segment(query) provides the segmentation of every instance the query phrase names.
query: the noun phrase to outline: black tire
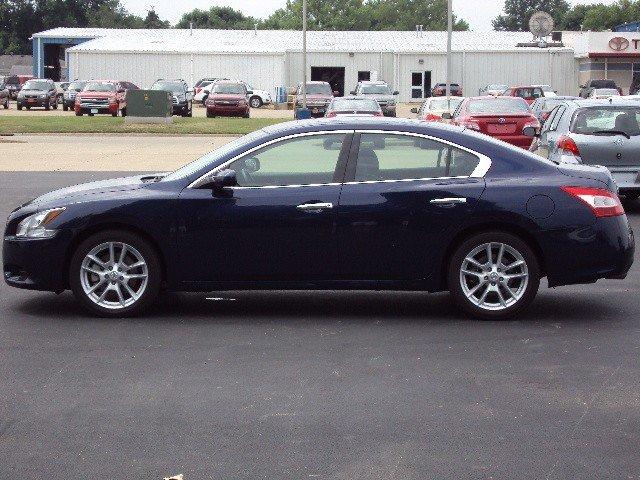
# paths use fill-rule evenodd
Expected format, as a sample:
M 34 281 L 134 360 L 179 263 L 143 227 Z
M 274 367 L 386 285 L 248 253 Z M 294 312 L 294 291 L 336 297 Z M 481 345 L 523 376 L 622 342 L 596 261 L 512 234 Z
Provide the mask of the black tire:
M 538 261 L 530 246 L 520 238 L 508 233 L 497 231 L 490 231 L 476 235 L 460 244 L 454 252 L 448 266 L 448 287 L 454 303 L 464 312 L 476 318 L 490 320 L 499 320 L 512 317 L 527 307 L 534 299 L 538 291 L 540 280 L 540 271 Z M 491 310 L 480 307 L 467 298 L 461 284 L 461 270 L 465 257 L 478 247 L 486 243 L 502 243 L 516 250 L 524 259 L 528 276 L 528 281 L 522 294 L 516 302 L 497 310 Z
M 243 118 L 250 118 L 250 111 L 247 111 L 243 116 Z
M 24 107 L 27 109 L 25 110 L 29 110 L 32 108 L 29 106 Z
M 4 104 L 4 109 L 8 109 L 9 107 L 9 102 L 8 98 L 7 98 Z
M 57 102 L 53 104 L 53 109 L 56 110 L 58 109 L 58 104 Z
M 110 318 L 119 318 L 132 317 L 140 314 L 151 304 L 155 301 L 160 291 L 162 280 L 162 271 L 158 253 L 150 244 L 139 236 L 130 232 L 115 230 L 108 230 L 93 235 L 82 242 L 75 251 L 71 259 L 69 269 L 69 283 L 72 291 L 77 300 L 87 311 L 98 316 Z M 83 259 L 95 247 L 106 242 L 124 242 L 137 250 L 142 256 L 147 265 L 148 271 L 147 285 L 140 297 L 133 304 L 114 310 L 98 305 L 88 298 L 82 286 L 80 275 Z
M 93 113 L 88 113 L 87 115 L 91 117 L 95 116 L 94 115 Z
M 63 111 L 68 111 L 69 109 L 67 105 L 63 103 Z
M 121 115 L 122 117 L 126 117 L 127 113 L 126 112 L 126 108 L 123 108 L 121 111 Z
M 76 111 L 75 114 L 77 116 L 83 116 L 83 112 L 81 111 Z
M 17 110 L 22 110 L 22 106 L 19 102 L 17 105 Z
M 215 118 L 215 115 L 210 112 L 207 109 L 206 116 L 208 118 Z
M 251 97 L 250 96 L 250 101 L 249 101 L 252 108 L 259 108 L 263 106 L 263 104 L 262 100 L 259 96 L 255 95 Z
M 118 111 L 114 112 L 110 115 L 113 117 L 117 117 L 118 115 Z
M 47 101 L 44 106 L 45 110 L 45 111 L 49 111 L 51 107 L 50 103 Z

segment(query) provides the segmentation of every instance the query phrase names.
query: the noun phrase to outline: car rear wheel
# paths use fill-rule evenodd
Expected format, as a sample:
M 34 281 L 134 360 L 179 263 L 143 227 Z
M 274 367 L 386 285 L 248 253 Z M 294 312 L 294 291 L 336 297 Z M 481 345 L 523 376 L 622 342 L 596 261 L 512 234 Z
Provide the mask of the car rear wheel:
M 206 114 L 207 118 L 215 118 L 215 115 L 209 111 L 207 111 Z
M 22 110 L 22 106 L 19 102 L 17 105 L 17 110 Z
M 253 108 L 258 108 L 262 107 L 263 103 L 261 98 L 258 96 L 252 96 L 250 99 L 250 106 Z
M 529 305 L 534 298 L 539 288 L 540 274 L 538 263 L 535 255 L 529 246 L 519 238 L 513 235 L 501 232 L 488 232 L 477 235 L 462 243 L 453 254 L 448 270 L 448 285 L 454 301 L 461 309 L 472 316 L 484 319 L 501 319 L 513 316 Z
M 64 104 L 63 105 L 63 111 L 68 111 L 68 106 Z
M 9 101 L 7 97 L 5 100 L 4 107 L 4 109 L 8 109 L 9 107 Z
M 47 101 L 44 106 L 45 110 L 48 111 L 49 111 L 51 107 L 49 102 Z
M 58 108 L 58 103 L 57 101 L 52 105 L 54 110 L 57 110 Z
M 70 264 L 70 284 L 72 291 L 83 307 L 95 314 L 105 317 L 129 317 L 140 313 L 154 301 L 159 293 L 161 282 L 161 270 L 158 256 L 154 248 L 136 235 L 123 231 L 105 231 L 92 236 L 84 241 L 75 251 Z

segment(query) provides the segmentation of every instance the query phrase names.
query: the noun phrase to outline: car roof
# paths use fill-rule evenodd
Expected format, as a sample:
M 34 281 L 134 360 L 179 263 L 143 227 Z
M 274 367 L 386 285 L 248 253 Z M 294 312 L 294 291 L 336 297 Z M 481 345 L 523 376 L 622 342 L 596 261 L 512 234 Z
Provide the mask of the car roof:
M 387 82 L 379 80 L 380 81 L 368 81 L 365 80 L 358 82 L 362 84 L 379 85 L 387 85 Z
M 614 99 L 583 99 L 570 101 L 568 102 L 582 108 L 584 107 L 621 106 L 638 106 L 638 102 L 631 99 L 626 100 L 622 97 L 617 97 Z

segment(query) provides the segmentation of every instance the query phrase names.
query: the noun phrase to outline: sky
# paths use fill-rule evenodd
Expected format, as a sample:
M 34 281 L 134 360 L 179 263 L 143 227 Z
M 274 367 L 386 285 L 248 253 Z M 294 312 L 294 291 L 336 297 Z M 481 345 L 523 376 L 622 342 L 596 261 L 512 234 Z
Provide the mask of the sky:
M 162 19 L 167 19 L 174 25 L 184 13 L 196 8 L 207 9 L 214 5 L 232 7 L 254 17 L 266 18 L 275 10 L 282 7 L 286 4 L 286 0 L 145 0 L 121 0 L 122 4 L 131 12 L 142 16 L 146 15 L 146 12 L 152 5 Z M 468 22 L 472 30 L 483 31 L 491 30 L 491 20 L 501 13 L 505 0 L 453 0 L 454 13 Z M 612 4 L 615 0 L 569 0 L 571 4 L 607 3 Z

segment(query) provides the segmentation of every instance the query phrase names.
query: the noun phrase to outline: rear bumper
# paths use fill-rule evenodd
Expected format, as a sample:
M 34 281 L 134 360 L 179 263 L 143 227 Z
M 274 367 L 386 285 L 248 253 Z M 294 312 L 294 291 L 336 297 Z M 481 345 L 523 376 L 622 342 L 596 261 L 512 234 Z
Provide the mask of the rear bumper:
M 23 289 L 59 292 L 67 288 L 67 283 L 65 263 L 66 246 L 70 240 L 68 232 L 60 231 L 55 237 L 46 239 L 18 239 L 12 236 L 4 237 L 3 248 L 3 274 L 5 282 L 10 286 Z
M 529 149 L 532 143 L 533 139 L 534 138 L 522 135 L 491 135 L 493 137 L 515 146 L 525 149 Z

